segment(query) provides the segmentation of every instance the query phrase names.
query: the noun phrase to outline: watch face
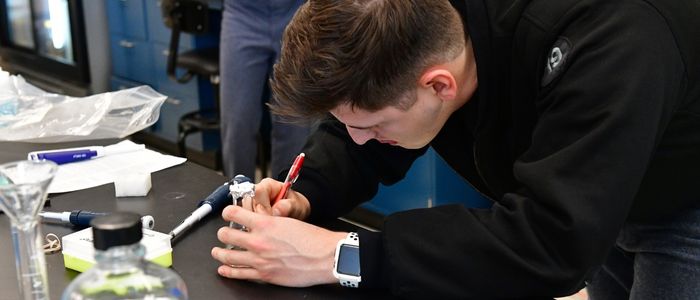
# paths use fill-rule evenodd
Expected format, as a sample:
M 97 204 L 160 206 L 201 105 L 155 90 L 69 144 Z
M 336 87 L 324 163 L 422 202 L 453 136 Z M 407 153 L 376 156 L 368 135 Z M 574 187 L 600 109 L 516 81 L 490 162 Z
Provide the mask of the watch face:
M 339 252 L 338 257 L 337 273 L 347 275 L 356 276 L 360 276 L 360 260 L 359 247 L 357 246 L 344 244 L 340 248 Z

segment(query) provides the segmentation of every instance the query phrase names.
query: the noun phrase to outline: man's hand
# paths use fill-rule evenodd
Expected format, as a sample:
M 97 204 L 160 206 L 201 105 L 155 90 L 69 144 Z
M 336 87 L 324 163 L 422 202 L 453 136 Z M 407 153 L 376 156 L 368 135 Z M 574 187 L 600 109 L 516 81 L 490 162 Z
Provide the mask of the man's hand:
M 344 239 L 347 233 L 330 231 L 295 219 L 284 217 L 276 217 L 252 212 L 236 206 L 227 206 L 222 213 L 224 219 L 244 225 L 248 228 L 249 232 L 223 227 L 218 232 L 217 236 L 222 243 L 242 247 L 248 251 L 234 250 L 229 250 L 214 246 L 211 253 L 214 258 L 224 264 L 218 268 L 218 272 L 221 276 L 238 279 L 257 280 L 290 287 L 301 287 L 338 282 L 333 273 L 335 248 L 338 241 Z
M 301 220 L 305 219 L 310 213 L 310 204 L 307 198 L 302 194 L 290 189 L 285 199 L 282 199 L 270 207 L 271 199 L 274 199 L 282 188 L 283 183 L 270 178 L 266 178 L 255 185 L 255 203 L 256 201 L 255 211 L 261 213 L 277 216 L 289 217 Z

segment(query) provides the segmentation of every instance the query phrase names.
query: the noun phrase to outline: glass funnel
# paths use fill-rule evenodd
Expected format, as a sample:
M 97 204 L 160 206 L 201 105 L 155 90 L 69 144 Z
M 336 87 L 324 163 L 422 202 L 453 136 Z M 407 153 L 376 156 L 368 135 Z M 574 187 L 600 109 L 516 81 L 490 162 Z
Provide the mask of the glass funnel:
M 11 223 L 17 275 L 20 293 L 20 299 L 49 299 L 45 259 L 42 247 L 42 237 L 39 224 L 38 212 L 43 208 L 47 193 L 47 189 L 57 169 L 56 163 L 48 161 L 37 162 L 31 161 L 19 161 L 0 165 L 0 207 L 10 219 Z

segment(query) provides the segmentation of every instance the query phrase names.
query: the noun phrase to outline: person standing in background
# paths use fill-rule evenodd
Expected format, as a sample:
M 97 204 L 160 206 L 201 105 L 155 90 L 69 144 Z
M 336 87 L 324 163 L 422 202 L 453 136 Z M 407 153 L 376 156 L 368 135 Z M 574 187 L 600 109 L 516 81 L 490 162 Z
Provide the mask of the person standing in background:
M 303 0 L 224 0 L 221 34 L 220 56 L 221 72 L 221 137 L 224 174 L 230 176 L 241 174 L 255 177 L 257 141 L 265 108 L 263 96 L 268 88 L 267 84 L 273 65 L 278 59 L 281 46 L 281 36 L 289 21 L 297 10 L 304 2 Z M 282 122 L 278 116 L 271 116 L 271 176 L 275 177 L 281 170 L 289 165 L 302 147 L 309 133 L 308 127 Z

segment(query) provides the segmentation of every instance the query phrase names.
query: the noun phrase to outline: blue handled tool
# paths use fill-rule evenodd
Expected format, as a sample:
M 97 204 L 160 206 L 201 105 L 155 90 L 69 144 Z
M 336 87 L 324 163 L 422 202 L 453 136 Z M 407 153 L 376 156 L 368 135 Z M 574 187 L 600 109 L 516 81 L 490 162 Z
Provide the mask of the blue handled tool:
M 213 211 L 220 211 L 227 205 L 231 203 L 231 197 L 229 191 L 230 180 L 216 189 L 206 198 L 198 203 L 197 209 L 195 210 L 169 233 L 173 239 L 189 228 L 197 222 Z
M 39 213 L 43 220 L 50 221 L 67 224 L 71 224 L 78 227 L 89 227 L 92 219 L 98 216 L 110 214 L 108 213 L 98 212 L 94 212 L 83 210 L 74 210 L 70 212 L 48 212 L 44 211 Z M 146 215 L 141 218 L 142 222 L 144 228 L 153 229 L 154 225 L 154 220 L 152 216 Z

